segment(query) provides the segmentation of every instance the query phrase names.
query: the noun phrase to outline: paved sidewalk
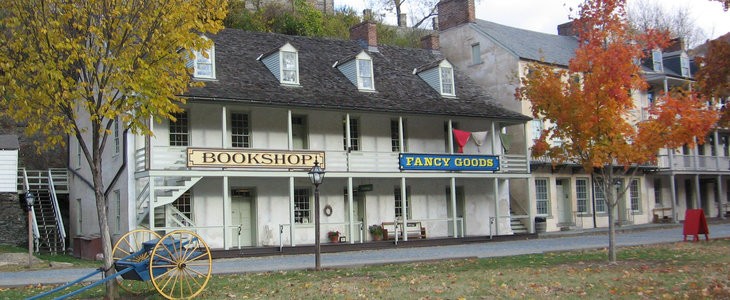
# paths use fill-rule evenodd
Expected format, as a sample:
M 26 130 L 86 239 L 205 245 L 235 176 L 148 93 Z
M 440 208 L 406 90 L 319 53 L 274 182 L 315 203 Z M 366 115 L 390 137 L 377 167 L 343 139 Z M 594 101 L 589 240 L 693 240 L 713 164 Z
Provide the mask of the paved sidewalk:
M 603 248 L 609 246 L 605 228 L 571 233 L 564 232 L 543 234 L 537 239 L 467 244 L 445 246 L 370 250 L 322 254 L 321 263 L 325 268 L 442 259 L 472 257 L 496 257 L 570 250 Z M 314 254 L 306 255 L 288 255 L 246 258 L 217 259 L 213 261 L 213 274 L 226 274 L 305 269 L 314 268 Z M 11 272 L 0 272 L 0 287 L 10 287 L 34 284 L 62 284 L 82 277 L 95 271 L 90 269 L 54 269 L 35 271 Z M 617 246 L 627 246 L 683 241 L 682 225 L 644 225 L 622 228 L 617 237 Z M 730 223 L 709 224 L 710 238 L 730 238 Z M 90 281 L 100 280 L 100 276 L 90 278 Z

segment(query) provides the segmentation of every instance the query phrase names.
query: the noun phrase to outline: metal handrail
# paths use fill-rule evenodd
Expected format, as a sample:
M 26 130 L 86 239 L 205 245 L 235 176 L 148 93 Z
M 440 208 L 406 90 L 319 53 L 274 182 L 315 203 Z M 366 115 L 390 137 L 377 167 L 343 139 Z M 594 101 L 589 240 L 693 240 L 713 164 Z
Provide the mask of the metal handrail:
M 48 170 L 48 184 L 55 216 L 56 218 L 57 228 L 58 228 L 62 243 L 62 250 L 65 251 L 65 240 L 66 238 L 65 229 L 62 218 L 61 219 L 61 214 L 58 202 L 52 174 L 52 170 Z

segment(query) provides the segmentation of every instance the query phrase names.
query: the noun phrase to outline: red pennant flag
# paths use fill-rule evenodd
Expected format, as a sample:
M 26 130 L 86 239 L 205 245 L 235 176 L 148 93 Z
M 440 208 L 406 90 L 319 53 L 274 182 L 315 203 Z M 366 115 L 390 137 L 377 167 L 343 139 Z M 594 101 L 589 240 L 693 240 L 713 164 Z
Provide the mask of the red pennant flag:
M 456 129 L 453 129 L 453 134 L 456 141 L 459 147 L 457 153 L 463 153 L 463 148 L 466 144 L 471 136 L 471 132 L 464 131 Z

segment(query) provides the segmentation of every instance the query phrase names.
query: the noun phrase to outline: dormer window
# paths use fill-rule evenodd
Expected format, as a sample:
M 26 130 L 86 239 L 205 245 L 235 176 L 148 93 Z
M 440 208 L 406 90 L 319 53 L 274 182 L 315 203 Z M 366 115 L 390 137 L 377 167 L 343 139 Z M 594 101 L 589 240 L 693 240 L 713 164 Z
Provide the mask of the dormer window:
M 690 77 L 690 63 L 688 55 L 686 53 L 682 53 L 680 57 L 681 76 L 686 77 Z
M 335 67 L 339 70 L 351 81 L 354 86 L 355 84 L 360 91 L 375 91 L 374 80 L 373 64 L 371 56 L 364 51 L 362 51 L 358 54 L 345 59 L 343 63 L 336 62 Z
M 281 84 L 288 85 L 299 85 L 298 51 L 291 44 L 287 43 L 279 48 L 262 55 L 257 59 L 262 62 L 277 79 Z
M 454 97 L 456 96 L 453 72 L 453 65 L 445 59 L 415 69 L 413 74 L 416 74 L 444 97 Z
M 281 51 L 281 83 L 298 84 L 298 57 L 297 52 L 287 51 Z
M 211 44 L 211 47 L 205 50 L 201 51 L 193 51 L 194 57 L 193 61 L 193 65 L 194 71 L 193 76 L 198 79 L 215 79 L 215 46 Z
M 453 69 L 450 65 L 448 66 L 440 66 L 441 93 L 443 95 L 455 96 L 454 90 Z
M 663 61 L 662 54 L 661 50 L 657 49 L 656 49 L 652 51 L 653 70 L 656 72 L 663 72 Z

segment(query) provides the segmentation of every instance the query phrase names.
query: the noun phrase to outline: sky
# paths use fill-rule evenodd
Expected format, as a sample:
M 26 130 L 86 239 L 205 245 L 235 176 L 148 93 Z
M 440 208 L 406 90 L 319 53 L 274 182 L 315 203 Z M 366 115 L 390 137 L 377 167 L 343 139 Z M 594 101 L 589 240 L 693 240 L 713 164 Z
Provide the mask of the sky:
M 569 15 L 578 13 L 576 9 L 583 0 L 478 0 L 476 8 L 476 18 L 523 29 L 553 34 L 557 34 L 557 25 L 570 21 Z M 688 8 L 696 25 L 701 28 L 710 40 L 726 33 L 730 32 L 730 12 L 723 11 L 721 3 L 716 1 L 702 0 L 656 0 L 664 7 L 671 9 Z M 335 6 L 348 5 L 361 13 L 367 0 L 335 0 Z M 395 23 L 394 19 L 388 23 Z M 569 11 L 572 6 L 573 12 Z M 411 0 L 406 2 L 415 1 L 419 0 Z

